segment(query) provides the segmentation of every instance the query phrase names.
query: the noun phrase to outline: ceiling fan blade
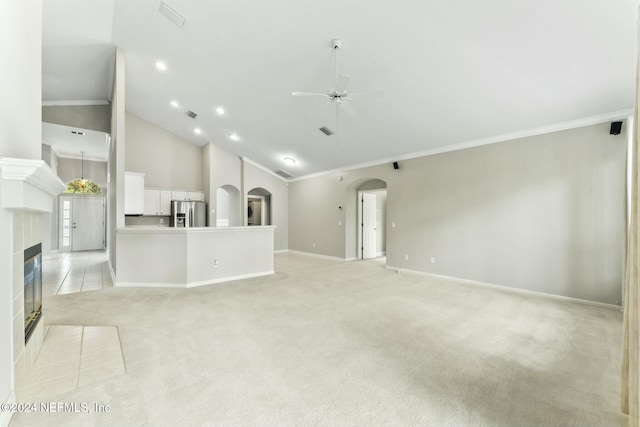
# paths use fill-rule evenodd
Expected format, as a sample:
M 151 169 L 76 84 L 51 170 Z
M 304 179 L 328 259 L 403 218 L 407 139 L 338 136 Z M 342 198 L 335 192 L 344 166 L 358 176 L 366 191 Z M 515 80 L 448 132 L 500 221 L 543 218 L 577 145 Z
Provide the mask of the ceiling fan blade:
M 357 113 L 354 107 L 348 103 L 346 102 L 342 102 L 338 104 L 340 108 L 342 108 L 349 116 L 353 117 L 357 116 Z
M 351 79 L 351 76 L 346 74 L 340 74 L 337 79 L 336 83 L 335 92 L 339 94 L 345 94 L 349 83 Z
M 330 97 L 326 94 L 317 93 L 307 92 L 303 92 L 297 91 L 292 93 L 293 96 L 319 96 L 327 98 L 329 98 Z

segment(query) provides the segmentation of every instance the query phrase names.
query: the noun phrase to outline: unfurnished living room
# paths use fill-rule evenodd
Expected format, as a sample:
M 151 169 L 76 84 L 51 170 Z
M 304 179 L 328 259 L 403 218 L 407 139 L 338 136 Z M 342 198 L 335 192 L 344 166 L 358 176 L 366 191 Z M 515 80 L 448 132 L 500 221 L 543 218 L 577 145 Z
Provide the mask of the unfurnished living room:
M 640 397 L 638 135 L 638 2 L 633 0 L 539 1 L 360 1 L 6 0 L 0 18 L 0 51 L 3 55 L 0 124 L 0 426 L 640 426 Z

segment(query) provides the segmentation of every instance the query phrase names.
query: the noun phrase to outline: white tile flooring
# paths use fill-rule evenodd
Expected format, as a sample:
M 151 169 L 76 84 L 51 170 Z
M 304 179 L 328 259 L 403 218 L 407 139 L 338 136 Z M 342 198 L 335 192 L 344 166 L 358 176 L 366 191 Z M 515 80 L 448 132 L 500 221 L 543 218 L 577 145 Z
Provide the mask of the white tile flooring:
M 52 399 L 59 395 L 83 386 L 91 384 L 126 373 L 117 327 L 107 326 L 84 326 L 52 325 L 45 328 L 45 336 L 43 344 L 35 362 L 33 370 L 28 376 L 24 389 L 20 393 L 22 398 L 31 401 Z
M 112 326 L 66 325 L 45 325 L 45 334 L 43 343 L 32 370 L 28 375 L 25 384 L 19 392 L 23 401 L 47 400 L 80 387 L 91 384 L 116 376 L 125 374 L 126 370 L 117 328 Z M 56 253 L 43 256 L 43 303 L 46 308 L 46 299 L 56 295 L 97 290 L 113 286 L 107 262 L 107 251 L 87 251 L 71 253 Z
M 54 295 L 72 293 L 101 289 L 114 286 L 112 280 L 107 262 L 107 252 L 103 251 L 63 252 L 51 254 L 43 256 L 43 297 Z

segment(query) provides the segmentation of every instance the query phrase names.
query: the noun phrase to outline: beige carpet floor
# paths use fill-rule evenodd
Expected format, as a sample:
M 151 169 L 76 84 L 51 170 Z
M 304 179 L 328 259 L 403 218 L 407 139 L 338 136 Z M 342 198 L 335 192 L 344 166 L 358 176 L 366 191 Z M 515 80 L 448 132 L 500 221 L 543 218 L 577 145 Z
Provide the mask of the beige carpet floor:
M 276 275 L 185 290 L 123 289 L 113 288 L 48 297 L 45 301 L 45 317 L 47 324 L 117 326 L 127 374 L 54 396 L 49 400 L 111 406 L 109 413 L 35 413 L 15 415 L 11 426 L 511 426 L 623 426 L 626 418 L 618 410 L 621 314 L 616 310 L 523 295 L 387 270 L 377 261 L 339 263 L 298 255 L 278 254 Z

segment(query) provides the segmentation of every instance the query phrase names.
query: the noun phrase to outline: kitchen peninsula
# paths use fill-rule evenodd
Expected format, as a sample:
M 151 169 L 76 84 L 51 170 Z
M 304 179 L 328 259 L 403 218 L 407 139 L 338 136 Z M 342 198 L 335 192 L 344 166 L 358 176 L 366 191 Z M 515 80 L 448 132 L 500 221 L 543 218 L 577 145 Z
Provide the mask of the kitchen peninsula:
M 274 273 L 274 226 L 216 227 L 202 227 L 186 228 L 133 226 L 116 229 L 116 276 L 115 287 L 164 287 L 185 288 L 266 275 Z

